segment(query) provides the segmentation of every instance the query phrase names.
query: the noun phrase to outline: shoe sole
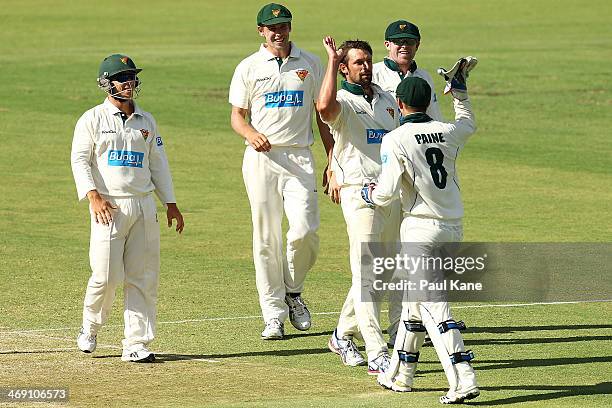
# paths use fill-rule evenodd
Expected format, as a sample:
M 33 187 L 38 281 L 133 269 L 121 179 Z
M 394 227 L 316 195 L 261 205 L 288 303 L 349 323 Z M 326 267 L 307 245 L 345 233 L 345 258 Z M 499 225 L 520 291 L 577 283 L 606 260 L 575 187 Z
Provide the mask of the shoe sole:
M 283 338 L 283 336 L 265 336 L 267 337 L 261 336 L 261 339 L 264 340 L 282 340 Z
M 448 399 L 444 400 L 445 396 L 441 397 L 440 398 L 440 403 L 445 404 L 443 405 L 457 404 L 461 404 L 465 401 L 467 400 L 471 400 L 476 398 L 480 395 L 480 391 L 479 390 L 475 390 L 470 392 L 469 392 L 460 398 L 458 398 L 454 400 L 450 400 Z
M 155 362 L 156 359 L 154 353 L 151 353 L 150 355 L 144 358 L 138 360 L 134 360 L 129 358 L 126 358 L 122 357 L 121 360 L 125 362 L 142 363 L 151 363 Z

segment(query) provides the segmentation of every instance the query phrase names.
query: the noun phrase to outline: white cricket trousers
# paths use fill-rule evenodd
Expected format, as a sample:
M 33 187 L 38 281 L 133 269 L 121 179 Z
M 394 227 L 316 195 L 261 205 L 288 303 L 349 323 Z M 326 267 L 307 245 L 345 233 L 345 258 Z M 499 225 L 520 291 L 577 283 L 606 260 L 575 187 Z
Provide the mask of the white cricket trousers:
M 124 298 L 124 333 L 123 348 L 127 349 L 136 344 L 146 345 L 154 339 L 156 323 L 156 307 L 160 262 L 160 234 L 156 210 L 156 203 L 152 194 L 126 198 L 122 197 L 103 197 L 118 207 L 113 213 L 113 220 L 108 226 L 96 223 L 90 207 L 91 221 L 90 262 L 92 273 L 86 289 L 83 312 L 83 326 L 86 332 L 95 334 L 108 318 L 115 296 L 116 287 L 123 282 Z
M 286 293 L 301 293 L 304 288 L 304 281 L 307 273 L 315 263 L 319 246 L 317 231 L 319 226 L 319 216 L 313 155 L 308 147 L 274 147 L 268 152 L 258 152 L 248 145 L 245 151 L 242 170 L 245 185 L 251 208 L 253 229 L 253 253 L 259 299 L 264 321 L 277 318 L 283 323 L 288 315 L 288 307 L 284 301 Z M 282 222 L 285 213 L 288 223 L 286 252 L 283 251 Z
M 384 256 L 395 256 L 399 234 L 400 212 L 400 201 L 397 200 L 389 206 L 370 208 L 361 197 L 361 186 L 345 186 L 340 191 L 341 205 L 346 224 L 349 241 L 349 253 L 352 278 L 352 285 L 341 311 L 337 329 L 337 337 L 361 337 L 364 341 L 369 362 L 373 360 L 382 353 L 387 351 L 387 344 L 383 337 L 380 322 L 380 307 L 382 298 L 369 296 L 375 277 L 372 267 L 362 267 L 362 258 L 369 256 L 364 251 L 363 243 L 372 242 L 383 242 L 388 243 Z
M 449 303 L 445 301 L 424 301 L 411 299 L 411 294 L 408 290 L 405 294 L 402 311 L 402 321 L 422 321 L 426 328 L 447 377 L 451 391 L 462 389 L 467 390 L 477 386 L 474 370 L 469 363 L 464 362 L 453 365 L 449 357 L 452 353 L 465 351 L 462 335 L 458 330 L 451 330 L 441 335 L 437 325 L 452 318 Z M 438 249 L 445 243 L 459 242 L 463 240 L 463 229 L 461 219 L 451 220 L 441 220 L 408 216 L 402 220 L 400 235 L 403 245 L 410 244 L 402 249 L 402 253 L 417 257 L 439 256 Z M 391 363 L 393 367 L 398 357 L 395 350 L 402 350 L 405 346 L 404 341 L 406 330 L 404 325 L 400 325 Z

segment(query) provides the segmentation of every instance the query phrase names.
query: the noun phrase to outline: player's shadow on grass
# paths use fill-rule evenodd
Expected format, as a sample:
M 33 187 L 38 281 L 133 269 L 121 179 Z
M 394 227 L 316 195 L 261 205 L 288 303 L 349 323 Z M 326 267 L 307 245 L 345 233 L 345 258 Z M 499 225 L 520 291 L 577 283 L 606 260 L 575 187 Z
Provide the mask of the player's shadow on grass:
M 509 359 L 497 360 L 484 360 L 474 359 L 474 365 L 476 371 L 517 368 L 534 367 L 554 366 L 573 365 L 596 363 L 608 363 L 612 362 L 612 356 L 597 356 L 595 357 L 572 357 L 541 359 L 521 359 L 513 360 Z M 442 368 L 437 369 L 427 370 L 418 369 L 418 374 L 425 374 L 439 372 L 443 372 Z M 437 364 L 437 360 L 432 362 Z
M 542 401 L 584 395 L 607 395 L 612 394 L 612 381 L 591 385 L 565 385 L 555 386 L 549 385 L 517 386 L 480 387 L 484 391 L 499 391 L 506 390 L 529 391 L 555 391 L 553 392 L 541 393 L 525 395 L 521 395 L 493 400 L 485 401 L 475 401 L 467 403 L 470 405 L 502 405 L 536 401 Z
M 216 360 L 229 358 L 252 357 L 262 356 L 281 357 L 303 355 L 324 354 L 332 352 L 327 348 L 322 348 L 318 349 L 301 349 L 279 350 L 255 351 L 239 352 L 235 353 L 219 354 L 156 354 L 156 361 L 162 362 L 171 361 L 207 360 Z
M 333 331 L 325 331 L 323 332 L 302 332 L 289 334 L 285 334 L 283 338 L 283 340 L 288 340 L 296 338 L 314 337 L 323 336 L 331 336 L 333 333 Z
M 589 325 L 560 325 L 538 326 L 523 326 L 481 327 L 472 327 L 468 326 L 464 333 L 514 333 L 530 331 L 537 331 L 535 332 L 548 331 L 573 330 L 611 329 L 612 329 L 612 325 L 608 324 L 593 324 Z
M 571 337 L 558 337 L 544 338 L 540 337 L 534 338 L 509 338 L 465 339 L 464 342 L 466 346 L 487 345 L 508 345 L 531 344 L 538 344 L 561 343 L 591 341 L 609 341 L 611 336 L 573 336 Z

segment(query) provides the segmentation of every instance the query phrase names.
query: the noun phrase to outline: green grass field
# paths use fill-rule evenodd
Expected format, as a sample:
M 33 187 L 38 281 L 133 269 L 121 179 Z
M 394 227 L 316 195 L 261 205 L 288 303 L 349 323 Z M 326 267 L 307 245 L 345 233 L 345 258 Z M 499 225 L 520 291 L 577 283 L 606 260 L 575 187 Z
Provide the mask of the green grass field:
M 308 277 L 305 296 L 315 314 L 313 328 L 305 334 L 289 329 L 286 341 L 263 343 L 252 261 L 250 213 L 241 175 L 242 141 L 229 127 L 228 85 L 236 63 L 259 47 L 254 18 L 263 2 L 182 1 L 119 2 L 4 0 L 0 9 L 0 239 L 0 387 L 70 387 L 70 406 L 330 406 L 351 407 L 434 406 L 447 385 L 433 349 L 425 347 L 414 393 L 401 395 L 383 391 L 361 368 L 345 368 L 326 346 L 350 283 L 345 225 L 340 210 L 321 194 L 321 250 L 317 264 Z M 610 68 L 612 61 L 611 4 L 606 1 L 476 1 L 453 3 L 394 2 L 300 1 L 285 1 L 294 14 L 292 39 L 300 46 L 323 57 L 322 37 L 328 33 L 340 40 L 357 37 L 371 41 L 377 61 L 384 57 L 383 34 L 388 22 L 404 17 L 419 25 L 423 39 L 416 61 L 432 73 L 439 66 L 450 66 L 460 55 L 476 55 L 481 62 L 469 80 L 479 130 L 460 158 L 466 241 L 515 242 L 611 242 L 612 166 Z M 101 102 L 104 96 L 96 87 L 97 68 L 103 57 L 116 52 L 128 53 L 143 68 L 140 105 L 155 115 L 165 139 L 180 207 L 187 220 L 183 236 L 163 228 L 158 338 L 153 345 L 161 363 L 142 366 L 119 361 L 122 322 L 120 293 L 108 325 L 99 335 L 99 350 L 91 357 L 76 351 L 74 340 L 80 324 L 81 306 L 89 269 L 87 256 L 89 233 L 87 205 L 77 202 L 69 158 L 74 123 L 84 111 Z M 466 344 L 478 355 L 474 364 L 484 393 L 470 405 L 609 406 L 612 389 L 612 302 L 496 307 L 490 305 L 456 304 L 455 317 L 467 321 Z M 321 174 L 325 155 L 319 141 L 313 146 Z M 441 97 L 444 116 L 451 118 L 451 99 Z M 444 84 L 436 77 L 438 94 Z

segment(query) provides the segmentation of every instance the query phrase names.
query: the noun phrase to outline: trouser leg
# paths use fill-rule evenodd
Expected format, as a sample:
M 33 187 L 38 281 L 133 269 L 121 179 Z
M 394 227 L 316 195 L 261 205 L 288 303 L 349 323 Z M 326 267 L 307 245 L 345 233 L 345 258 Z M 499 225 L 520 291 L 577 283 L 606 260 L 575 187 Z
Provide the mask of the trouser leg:
M 83 327 L 86 333 L 96 334 L 102 325 L 107 321 L 115 296 L 116 287 L 123 280 L 124 272 L 123 258 L 125 239 L 120 228 L 126 221 L 126 215 L 122 212 L 124 208 L 120 207 L 114 213 L 113 220 L 108 226 L 95 222 L 94 216 L 90 214 L 91 222 L 90 248 L 89 253 L 92 274 L 88 282 L 85 295 L 83 310 Z
M 124 318 L 125 324 L 123 345 L 125 349 L 137 344 L 148 345 L 155 338 L 157 292 L 158 288 L 160 264 L 160 235 L 156 212 L 156 204 L 152 196 L 133 199 L 135 221 L 127 234 L 124 257 L 125 271 L 124 294 Z
M 284 301 L 286 291 L 283 273 L 283 263 L 282 232 L 283 202 L 278 180 L 279 174 L 275 164 L 269 159 L 268 155 L 273 156 L 274 152 L 263 153 L 257 152 L 250 147 L 245 150 L 243 165 L 243 176 L 251 209 L 253 229 L 253 254 L 256 276 L 256 284 L 264 321 L 268 321 L 273 318 L 277 318 L 284 322 L 288 315 L 288 308 Z
M 370 245 L 379 245 L 381 238 L 381 233 L 384 226 L 384 209 L 375 210 L 367 207 L 362 201 L 359 194 L 359 189 L 354 187 L 341 189 L 342 206 L 347 226 L 347 231 L 349 235 L 349 244 L 350 262 L 352 277 L 352 285 L 349 293 L 353 298 L 354 315 L 358 325 L 359 331 L 365 343 L 368 358 L 371 362 L 382 353 L 387 352 L 387 346 L 382 335 L 380 324 L 380 295 L 373 290 L 373 283 L 375 278 L 372 265 L 362 265 L 362 260 L 373 256 Z M 350 330 L 351 321 L 350 304 L 344 303 L 348 307 L 343 309 L 338 326 Z M 344 322 L 344 318 L 349 318 L 348 322 Z
M 319 213 L 314 172 L 314 163 L 310 149 L 289 149 L 297 151 L 288 153 L 282 183 L 282 190 L 284 209 L 288 222 L 286 260 L 283 270 L 284 280 L 287 293 L 301 293 L 304 288 L 304 281 L 307 273 L 315 263 L 319 248 L 319 238 L 317 232 L 319 225 Z

